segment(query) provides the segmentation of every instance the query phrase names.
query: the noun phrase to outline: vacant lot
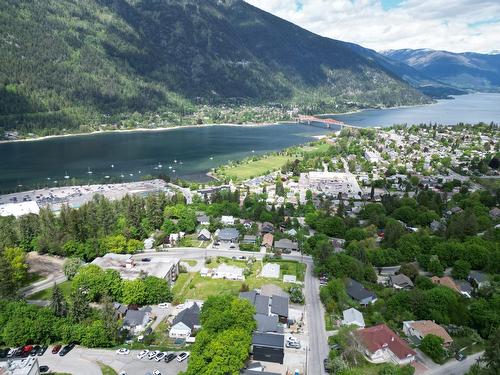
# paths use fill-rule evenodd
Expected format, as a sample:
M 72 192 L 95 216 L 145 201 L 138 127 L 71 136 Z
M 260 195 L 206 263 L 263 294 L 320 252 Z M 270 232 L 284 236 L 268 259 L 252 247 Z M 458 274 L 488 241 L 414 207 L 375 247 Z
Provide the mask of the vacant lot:
M 290 260 L 270 260 L 266 263 L 276 263 L 280 265 L 280 278 L 283 279 L 283 275 L 295 275 L 298 281 L 304 281 L 305 264 L 296 261 Z
M 234 180 L 243 180 L 258 176 L 263 175 L 267 173 L 281 168 L 292 157 L 281 155 L 271 155 L 271 156 L 255 161 L 244 162 L 243 164 L 230 167 L 223 169 L 221 173 L 230 178 Z

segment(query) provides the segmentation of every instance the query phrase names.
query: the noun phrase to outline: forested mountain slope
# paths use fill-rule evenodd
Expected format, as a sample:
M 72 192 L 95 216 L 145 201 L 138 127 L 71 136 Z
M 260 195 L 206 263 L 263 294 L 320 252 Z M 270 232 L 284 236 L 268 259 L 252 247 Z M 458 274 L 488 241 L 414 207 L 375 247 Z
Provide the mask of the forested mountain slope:
M 217 104 L 224 103 L 280 103 L 312 109 L 343 109 L 347 106 L 390 106 L 428 102 L 427 98 L 376 62 L 358 54 L 342 42 L 320 37 L 239 0 L 49 0 L 39 1 L 17 0 L 0 0 L 0 127 L 33 131 L 43 128 L 74 128 L 86 124 L 118 121 L 129 113 L 163 113 L 183 115 L 192 112 L 199 103 Z

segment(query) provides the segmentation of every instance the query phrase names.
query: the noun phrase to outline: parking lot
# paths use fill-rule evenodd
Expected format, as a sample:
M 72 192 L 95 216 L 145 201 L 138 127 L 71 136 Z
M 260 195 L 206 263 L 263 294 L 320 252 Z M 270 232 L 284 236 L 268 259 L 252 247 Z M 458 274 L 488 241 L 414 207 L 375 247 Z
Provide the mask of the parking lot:
M 50 348 L 43 356 L 39 357 L 39 365 L 44 365 L 49 366 L 50 371 L 55 372 L 71 373 L 73 375 L 101 375 L 102 373 L 97 362 L 100 362 L 111 367 L 119 373 L 123 371 L 130 375 L 140 375 L 159 370 L 164 375 L 176 374 L 187 369 L 187 361 L 179 362 L 174 359 L 171 363 L 159 362 L 145 358 L 141 359 L 137 359 L 138 350 L 133 350 L 127 355 L 118 355 L 114 350 L 94 349 L 89 349 L 76 347 L 64 357 L 52 354 Z

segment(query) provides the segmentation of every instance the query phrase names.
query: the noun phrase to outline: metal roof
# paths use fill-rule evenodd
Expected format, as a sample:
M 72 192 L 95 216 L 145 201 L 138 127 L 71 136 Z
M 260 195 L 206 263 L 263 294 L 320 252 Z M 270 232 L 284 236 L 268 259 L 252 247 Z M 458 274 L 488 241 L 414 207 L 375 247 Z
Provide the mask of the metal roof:
M 282 334 L 263 333 L 255 332 L 252 339 L 252 344 L 260 346 L 278 348 L 284 348 L 284 335 Z

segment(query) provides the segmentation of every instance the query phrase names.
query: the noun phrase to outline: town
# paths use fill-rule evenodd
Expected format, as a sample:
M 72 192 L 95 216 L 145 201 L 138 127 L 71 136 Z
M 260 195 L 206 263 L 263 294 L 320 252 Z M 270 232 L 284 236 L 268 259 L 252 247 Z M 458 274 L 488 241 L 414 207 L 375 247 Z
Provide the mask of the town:
M 214 182 L 203 184 L 155 179 L 141 182 L 48 188 L 0 196 L 0 323 L 0 373 L 17 375 L 46 373 L 93 374 L 241 374 L 246 375 L 387 374 L 490 374 L 499 369 L 498 344 L 500 340 L 500 214 L 499 127 L 485 124 L 473 126 L 461 124 L 447 127 L 434 125 L 372 129 L 347 128 L 332 132 L 311 143 L 225 165 L 211 172 Z

